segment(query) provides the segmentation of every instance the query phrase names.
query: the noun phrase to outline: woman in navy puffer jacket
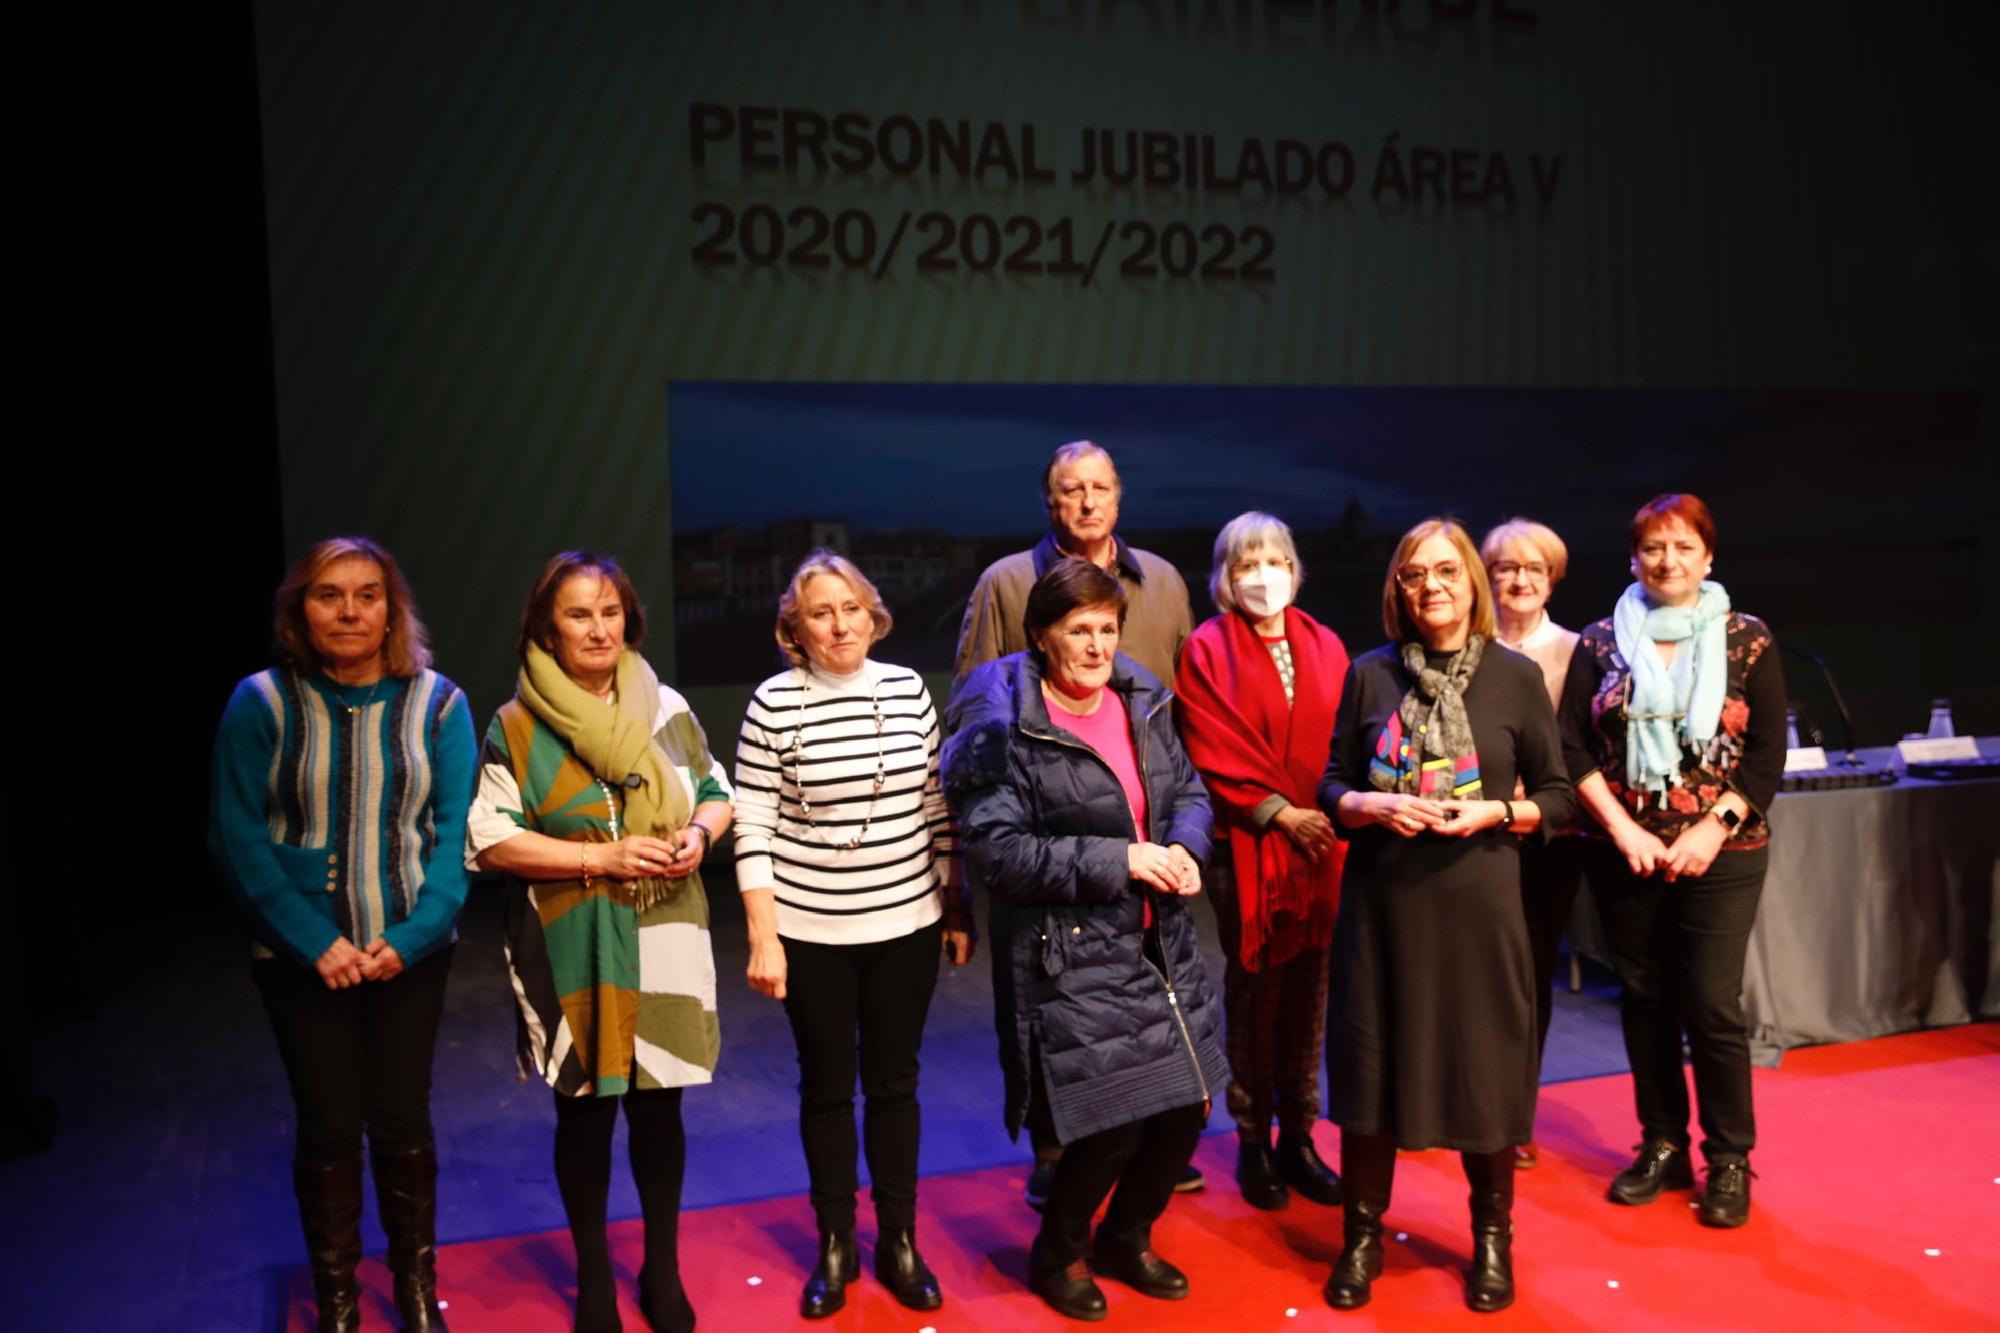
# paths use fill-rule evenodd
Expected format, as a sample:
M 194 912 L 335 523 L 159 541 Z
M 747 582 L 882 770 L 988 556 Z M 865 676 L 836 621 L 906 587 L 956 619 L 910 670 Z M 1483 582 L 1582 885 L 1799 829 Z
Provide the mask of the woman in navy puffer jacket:
M 1125 606 L 1119 582 L 1088 562 L 1071 558 L 1053 567 L 1030 593 L 1024 618 L 1030 650 L 988 663 L 969 677 L 951 703 L 943 762 L 946 793 L 958 813 L 967 866 L 991 899 L 997 1023 L 1006 1075 L 1008 1132 L 1032 1120 L 1065 1145 L 1030 1261 L 1030 1283 L 1055 1309 L 1077 1318 L 1102 1319 L 1107 1307 L 1083 1260 L 1095 1207 L 1117 1187 L 1094 1246 L 1097 1270 L 1160 1299 L 1185 1297 L 1187 1278 L 1151 1250 L 1150 1235 L 1229 1075 L 1218 1037 L 1220 1013 L 1204 971 L 1187 898 L 1200 891 L 1199 864 L 1210 847 L 1211 813 L 1205 790 L 1176 737 L 1167 706 L 1172 696 L 1151 674 L 1115 651 Z

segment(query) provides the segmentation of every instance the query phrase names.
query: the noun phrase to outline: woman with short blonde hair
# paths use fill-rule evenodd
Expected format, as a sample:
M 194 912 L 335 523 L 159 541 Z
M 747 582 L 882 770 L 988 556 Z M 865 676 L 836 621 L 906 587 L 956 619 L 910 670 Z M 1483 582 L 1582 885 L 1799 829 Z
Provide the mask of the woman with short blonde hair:
M 917 1099 L 919 1046 L 942 957 L 962 965 L 973 953 L 973 932 L 956 837 L 939 783 L 939 724 L 926 685 L 913 670 L 877 662 L 870 653 L 894 623 L 874 584 L 848 558 L 822 548 L 805 557 L 780 597 L 774 635 L 788 666 L 754 691 L 740 731 L 737 764 L 737 875 L 751 941 L 747 977 L 754 990 L 782 1001 L 795 1037 L 800 1069 L 800 1129 L 821 1245 L 799 1303 L 805 1318 L 824 1318 L 844 1307 L 846 1286 L 859 1276 L 856 1224 L 857 1158 L 865 1145 L 878 1228 L 874 1272 L 904 1306 L 925 1311 L 942 1304 L 942 1291 L 915 1243 L 920 1113 Z M 864 1092 L 863 1133 L 857 1141 L 853 1097 L 857 1076 Z
M 1530 658 L 1540 669 L 1553 704 L 1559 702 L 1579 635 L 1555 623 L 1546 608 L 1554 587 L 1566 574 L 1568 551 L 1559 535 L 1542 523 L 1515 516 L 1491 529 L 1480 544 L 1495 601 L 1496 639 L 1502 645 Z M 1545 1049 L 1552 1013 L 1552 991 L 1558 947 L 1569 920 L 1581 880 L 1581 851 L 1577 839 L 1559 836 L 1546 841 L 1531 840 L 1522 847 L 1522 902 L 1529 926 L 1535 973 L 1538 1052 Z M 1516 1148 L 1517 1167 L 1530 1170 L 1539 1160 L 1532 1138 Z

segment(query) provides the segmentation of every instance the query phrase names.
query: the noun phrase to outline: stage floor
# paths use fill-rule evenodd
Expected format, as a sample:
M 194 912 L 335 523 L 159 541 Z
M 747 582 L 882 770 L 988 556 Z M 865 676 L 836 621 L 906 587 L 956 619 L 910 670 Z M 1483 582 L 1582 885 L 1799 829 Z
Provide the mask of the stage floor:
M 1206 1137 L 1196 1158 L 1212 1182 L 1206 1192 L 1177 1198 L 1154 1234 L 1157 1248 L 1189 1273 L 1194 1292 L 1184 1303 L 1156 1302 L 1108 1280 L 1109 1328 L 1237 1330 L 1467 1325 L 1577 1329 L 2000 1329 L 2000 1024 L 1983 1024 L 1791 1052 L 1782 1069 L 1755 1071 L 1760 1134 L 1752 1221 L 1726 1233 L 1699 1227 L 1685 1192 L 1633 1210 L 1605 1202 L 1604 1182 L 1631 1158 L 1630 1080 L 1620 1074 L 1543 1087 L 1538 1122 L 1543 1164 L 1519 1178 L 1515 1216 L 1518 1304 L 1497 1316 L 1474 1316 L 1462 1306 L 1462 1271 L 1470 1252 L 1464 1181 L 1453 1153 L 1403 1155 L 1389 1217 L 1388 1265 L 1368 1308 L 1343 1314 L 1324 1306 L 1320 1288 L 1339 1245 L 1340 1212 L 1296 1200 L 1275 1215 L 1249 1209 L 1232 1188 L 1233 1136 Z M 866 1270 L 843 1313 L 816 1325 L 825 1329 L 933 1330 L 1074 1328 L 1025 1290 L 1022 1279 L 1037 1218 L 1020 1201 L 1021 1169 L 1004 1166 L 926 1178 L 919 1240 L 947 1295 L 943 1308 L 924 1316 L 899 1308 Z M 802 1195 L 691 1211 L 683 1217 L 683 1274 L 703 1328 L 755 1331 L 800 1325 L 795 1304 L 815 1246 L 811 1213 Z M 442 1284 L 454 1332 L 569 1328 L 573 1278 L 567 1233 L 547 1232 L 446 1246 L 440 1257 Z M 628 1329 L 645 1329 L 630 1288 L 640 1258 L 640 1223 L 612 1227 Z M 385 1270 L 374 1257 L 364 1265 L 369 1323 L 393 1327 Z M 290 1328 L 311 1328 L 309 1284 L 302 1269 L 293 1282 Z M 1338 1131 L 1320 1126 L 1322 1152 L 1335 1159 Z

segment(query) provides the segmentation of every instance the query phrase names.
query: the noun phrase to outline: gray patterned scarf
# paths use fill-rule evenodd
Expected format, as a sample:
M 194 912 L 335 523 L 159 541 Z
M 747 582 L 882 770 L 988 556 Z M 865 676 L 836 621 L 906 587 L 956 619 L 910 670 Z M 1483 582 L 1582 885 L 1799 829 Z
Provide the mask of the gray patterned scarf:
M 1440 668 L 1429 667 L 1423 642 L 1413 640 L 1400 645 L 1401 661 L 1417 682 L 1402 699 L 1398 712 L 1410 749 L 1409 763 L 1391 776 L 1379 766 L 1371 766 L 1371 783 L 1379 789 L 1417 792 L 1425 763 L 1441 760 L 1453 763 L 1476 752 L 1463 694 L 1464 688 L 1478 668 L 1486 640 L 1477 633 L 1469 635 L 1463 647 Z

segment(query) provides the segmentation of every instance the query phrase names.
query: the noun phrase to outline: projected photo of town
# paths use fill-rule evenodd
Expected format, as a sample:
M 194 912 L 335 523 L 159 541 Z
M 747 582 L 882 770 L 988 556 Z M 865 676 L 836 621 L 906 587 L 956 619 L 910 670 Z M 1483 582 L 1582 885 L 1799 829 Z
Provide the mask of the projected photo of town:
M 948 671 L 967 595 L 987 562 L 1031 545 L 1047 530 L 1039 483 L 1049 451 L 1066 440 L 1092 438 L 1112 451 L 1124 482 L 1119 536 L 1176 564 L 1190 588 L 1196 621 L 1214 613 L 1206 589 L 1215 532 L 1236 513 L 1263 508 L 1292 525 L 1307 573 L 1299 601 L 1359 651 L 1380 642 L 1381 579 L 1396 536 L 1426 514 L 1454 514 L 1478 536 L 1516 513 L 1551 524 L 1571 546 L 1571 571 L 1550 606 L 1559 621 L 1576 627 L 1606 613 L 1629 579 L 1626 526 L 1635 507 L 1662 490 L 1695 490 L 1713 506 L 1719 529 L 1716 569 L 1737 602 L 1788 631 L 1839 638 L 1890 621 L 1948 620 L 1976 602 L 1975 402 L 1971 394 L 1180 387 L 676 383 L 670 387 L 678 681 L 685 686 L 754 682 L 778 666 L 770 628 L 778 594 L 798 561 L 817 545 L 845 552 L 878 584 L 897 621 L 877 657 L 929 672 Z

